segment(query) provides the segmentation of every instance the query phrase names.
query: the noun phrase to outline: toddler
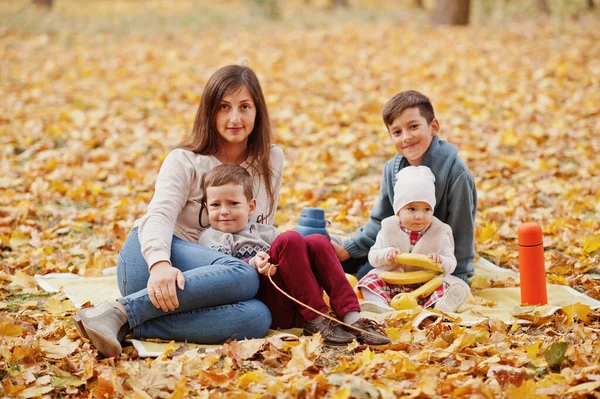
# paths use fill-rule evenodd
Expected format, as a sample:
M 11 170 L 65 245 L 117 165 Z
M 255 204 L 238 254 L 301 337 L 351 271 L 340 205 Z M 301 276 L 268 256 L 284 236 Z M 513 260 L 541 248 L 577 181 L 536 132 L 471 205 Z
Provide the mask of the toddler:
M 360 309 L 380 313 L 394 310 L 389 305 L 392 298 L 399 293 L 412 291 L 419 286 L 388 284 L 379 277 L 381 271 L 409 272 L 423 269 L 417 266 L 396 264 L 395 260 L 399 254 L 408 252 L 427 255 L 445 271 L 444 283 L 427 298 L 421 300 L 420 304 L 426 307 L 433 306 L 437 310 L 448 312 L 455 311 L 465 299 L 470 291 L 469 286 L 461 279 L 451 275 L 457 264 L 454 252 L 454 241 L 451 228 L 432 215 L 436 203 L 435 190 L 435 177 L 427 166 L 407 166 L 397 173 L 397 181 L 395 185 L 393 205 L 394 215 L 384 219 L 374 245 L 369 252 L 368 259 L 373 268 L 357 285 L 365 299 Z

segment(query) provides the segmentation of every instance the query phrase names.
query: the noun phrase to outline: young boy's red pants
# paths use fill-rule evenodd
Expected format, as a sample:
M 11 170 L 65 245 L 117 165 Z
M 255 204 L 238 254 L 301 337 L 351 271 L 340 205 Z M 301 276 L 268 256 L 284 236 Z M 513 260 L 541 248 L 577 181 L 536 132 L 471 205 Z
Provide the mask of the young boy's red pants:
M 273 281 L 281 288 L 296 299 L 323 313 L 328 314 L 328 308 L 323 299 L 323 290 L 329 295 L 331 308 L 340 319 L 349 311 L 360 311 L 359 303 L 354 291 L 347 279 L 333 247 L 328 238 L 317 234 L 304 237 L 293 230 L 280 234 L 273 243 L 269 252 L 271 264 L 278 264 L 276 275 L 272 276 Z M 303 326 L 305 320 L 312 320 L 320 315 L 294 302 L 279 292 L 272 284 L 267 276 L 261 274 L 259 291 L 257 297 L 270 309 L 272 317 L 271 329 L 283 329 Z

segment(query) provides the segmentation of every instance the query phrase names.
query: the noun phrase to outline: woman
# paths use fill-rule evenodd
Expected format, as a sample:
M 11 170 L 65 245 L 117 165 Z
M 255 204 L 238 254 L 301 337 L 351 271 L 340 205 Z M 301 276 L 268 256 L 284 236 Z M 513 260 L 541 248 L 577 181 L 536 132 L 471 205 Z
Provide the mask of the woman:
M 273 224 L 282 177 L 283 153 L 279 147 L 271 145 L 271 132 L 269 116 L 260 84 L 254 72 L 246 67 L 231 65 L 220 69 L 211 76 L 204 90 L 191 134 L 165 158 L 156 182 L 155 193 L 144 216 L 136 222 L 120 253 L 117 268 L 118 285 L 123 297 L 112 303 L 108 302 L 78 312 L 75 318 L 79 334 L 88 338 L 104 356 L 116 356 L 122 351 L 121 341 L 131 330 L 134 338 L 157 338 L 209 344 L 221 343 L 225 340 L 262 337 L 270 325 L 271 317 L 266 305 L 254 298 L 258 290 L 259 281 L 257 271 L 240 260 L 197 244 L 200 234 L 209 226 L 206 208 L 203 203 L 203 180 L 206 173 L 221 163 L 240 164 L 252 174 L 257 201 L 257 210 L 252 217 L 252 222 Z

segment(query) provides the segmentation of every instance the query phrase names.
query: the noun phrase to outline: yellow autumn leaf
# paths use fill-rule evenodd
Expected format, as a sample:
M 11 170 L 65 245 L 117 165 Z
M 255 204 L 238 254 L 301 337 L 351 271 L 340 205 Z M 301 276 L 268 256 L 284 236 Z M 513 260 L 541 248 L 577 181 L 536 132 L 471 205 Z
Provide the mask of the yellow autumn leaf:
M 487 223 L 482 229 L 478 230 L 478 236 L 481 241 L 493 240 L 495 241 L 499 239 L 498 229 L 496 223 L 494 222 L 490 222 L 492 223 Z
M 535 343 L 528 345 L 525 346 L 526 351 L 530 359 L 536 359 L 538 355 L 540 350 L 541 342 L 538 338 Z
M 402 333 L 401 335 L 401 330 L 395 327 L 385 328 L 385 332 L 388 337 L 392 342 L 400 340 Z
M 31 293 L 38 292 L 37 284 L 34 278 L 20 270 L 17 270 L 13 276 L 11 276 L 11 282 L 8 287 L 12 290 L 21 290 L 22 292 Z
M 536 385 L 534 380 L 525 380 L 518 388 L 514 385 L 509 385 L 507 392 L 507 398 L 512 399 L 521 399 L 525 398 L 530 399 L 550 399 L 550 397 L 546 395 L 540 395 L 536 394 Z
M 569 284 L 568 280 L 565 277 L 552 274 L 548 274 L 547 277 L 547 282 L 559 285 L 563 285 L 568 286 Z
M 368 348 L 362 352 L 362 353 L 360 357 L 362 364 L 368 364 L 372 362 L 374 358 L 374 353 Z
M 567 393 L 572 394 L 590 394 L 597 393 L 599 388 L 600 388 L 600 381 L 589 381 L 591 382 L 582 383 L 572 387 L 567 390 Z
M 54 359 L 60 359 L 64 358 L 70 354 L 78 348 L 82 341 L 78 340 L 72 340 L 66 336 L 65 336 L 58 341 L 54 341 L 40 340 L 40 348 L 47 358 Z
M 254 382 L 259 382 L 264 381 L 265 377 L 261 375 L 259 375 L 253 372 L 249 372 L 244 374 L 238 379 L 237 386 L 239 388 L 245 390 L 247 389 L 248 385 Z
M 54 390 L 54 387 L 50 386 L 40 386 L 36 385 L 36 386 L 29 387 L 19 392 L 18 396 L 21 398 L 30 398 L 39 397 Z
M 131 388 L 133 392 L 132 399 L 152 399 L 152 395 L 151 397 L 148 393 L 141 389 L 136 387 L 136 386 L 131 385 Z
M 600 250 L 600 234 L 594 234 L 596 235 L 589 236 L 585 239 L 583 248 L 584 252 L 590 254 L 596 251 Z
M 589 323 L 591 322 L 588 316 L 591 312 L 590 306 L 585 304 L 579 303 L 573 303 L 575 304 L 565 306 L 561 308 L 562 310 L 572 321 L 576 315 L 583 323 Z
M 185 377 L 183 377 L 179 379 L 179 381 L 175 384 L 175 388 L 173 392 L 168 398 L 169 399 L 182 399 L 186 398 L 189 392 L 189 390 L 187 387 L 187 382 Z
M 72 311 L 75 309 L 74 305 L 72 301 L 68 299 L 63 301 L 55 299 L 56 298 L 52 298 L 48 300 L 48 301 L 45 307 L 47 311 L 51 314 L 57 315 Z
M 500 136 L 502 144 L 508 146 L 514 146 L 518 144 L 520 140 L 519 138 L 512 129 L 508 129 L 501 132 L 500 131 Z
M 21 327 L 18 325 L 13 324 L 10 320 L 6 319 L 2 320 L 0 320 L 0 337 L 6 337 L 4 336 L 12 337 L 16 337 L 21 336 L 23 332 Z
M 18 230 L 13 232 L 10 236 L 9 243 L 9 245 L 12 249 L 14 251 L 18 250 L 20 246 L 29 244 L 30 240 L 30 237 L 23 232 Z
M 330 397 L 333 399 L 349 399 L 351 394 L 351 389 L 348 387 L 344 387 L 336 392 Z

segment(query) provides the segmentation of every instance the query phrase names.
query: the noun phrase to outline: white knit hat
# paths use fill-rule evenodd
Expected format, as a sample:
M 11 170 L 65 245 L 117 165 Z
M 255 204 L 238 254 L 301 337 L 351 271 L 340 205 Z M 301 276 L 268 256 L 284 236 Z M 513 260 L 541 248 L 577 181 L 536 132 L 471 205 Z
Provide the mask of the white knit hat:
M 400 170 L 396 175 L 397 180 L 394 187 L 394 196 L 393 209 L 395 214 L 410 202 L 425 202 L 430 205 L 433 210 L 436 204 L 435 189 L 435 177 L 429 168 L 425 166 L 409 166 Z

